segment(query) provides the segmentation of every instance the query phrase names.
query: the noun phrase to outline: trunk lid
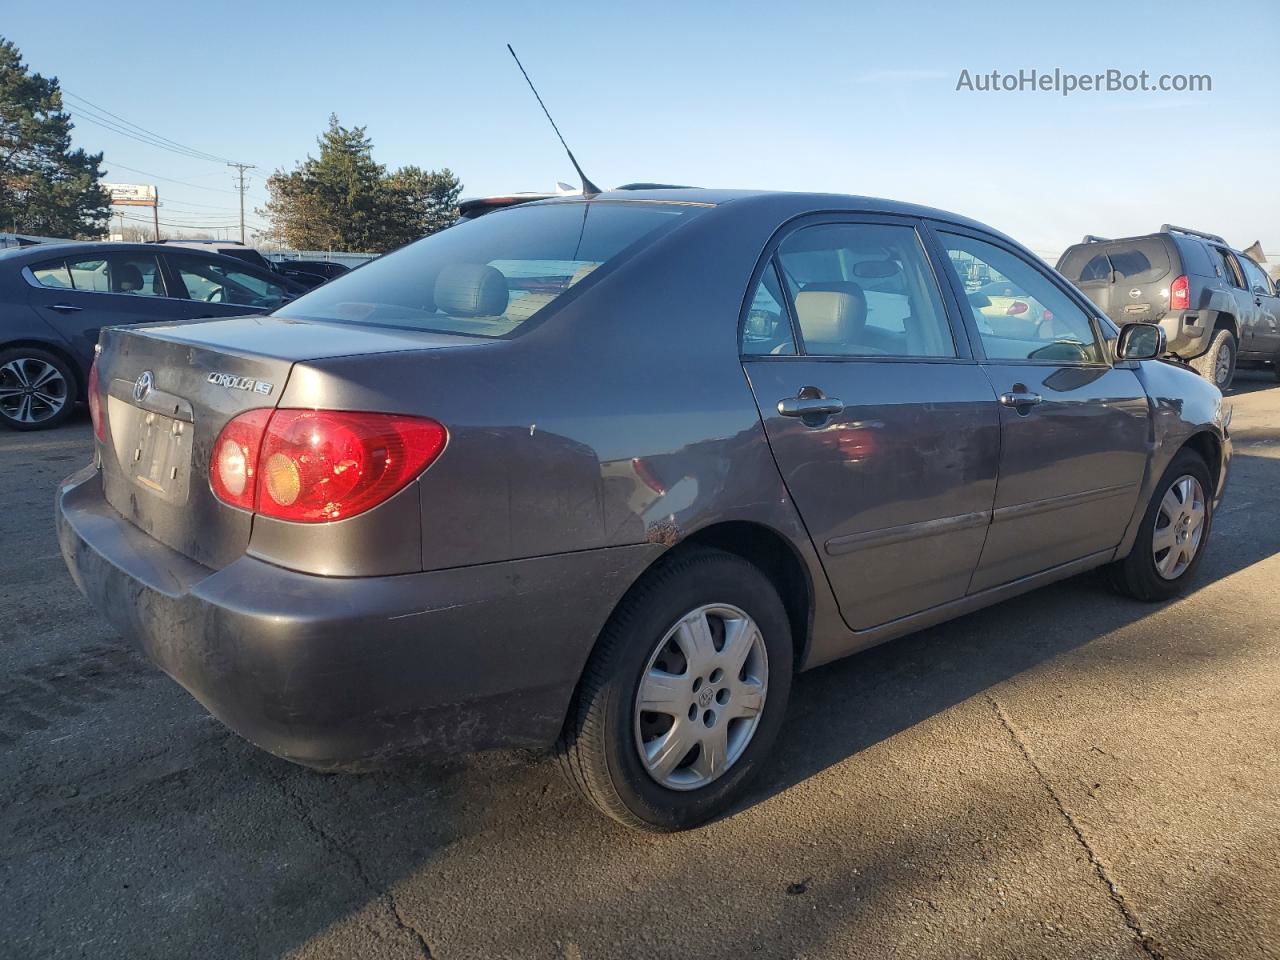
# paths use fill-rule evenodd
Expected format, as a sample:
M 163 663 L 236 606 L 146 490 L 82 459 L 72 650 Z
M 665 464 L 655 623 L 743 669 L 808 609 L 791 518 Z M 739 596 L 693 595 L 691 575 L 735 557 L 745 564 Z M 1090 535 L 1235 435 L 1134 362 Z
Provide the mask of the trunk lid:
M 106 439 L 98 444 L 106 499 L 115 510 L 150 536 L 199 563 L 217 570 L 242 555 L 249 540 L 254 515 L 217 500 L 209 486 L 208 471 L 215 441 L 228 420 L 249 409 L 277 406 L 294 365 L 304 361 L 350 355 L 427 349 L 474 344 L 472 339 L 447 335 L 258 316 L 110 328 L 103 331 L 98 366 Z

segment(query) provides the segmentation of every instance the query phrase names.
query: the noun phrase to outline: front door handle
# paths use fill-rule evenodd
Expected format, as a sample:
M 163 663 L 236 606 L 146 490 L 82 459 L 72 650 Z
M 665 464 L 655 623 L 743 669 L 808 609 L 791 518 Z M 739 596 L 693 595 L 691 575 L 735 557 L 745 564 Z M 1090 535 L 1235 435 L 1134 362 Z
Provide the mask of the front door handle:
M 841 413 L 846 408 L 840 399 L 825 396 L 822 391 L 814 387 L 806 387 L 801 389 L 796 397 L 790 397 L 780 400 L 777 405 L 778 413 L 783 416 L 804 418 L 829 416 Z
M 79 312 L 84 308 L 68 304 L 54 304 L 49 308 L 59 312 L 66 313 Z
M 1041 395 L 1033 393 L 1020 391 L 1018 392 L 1007 392 L 1000 395 L 999 399 L 1001 404 L 1012 407 L 1017 407 L 1027 405 L 1033 405 L 1041 403 L 1043 399 Z

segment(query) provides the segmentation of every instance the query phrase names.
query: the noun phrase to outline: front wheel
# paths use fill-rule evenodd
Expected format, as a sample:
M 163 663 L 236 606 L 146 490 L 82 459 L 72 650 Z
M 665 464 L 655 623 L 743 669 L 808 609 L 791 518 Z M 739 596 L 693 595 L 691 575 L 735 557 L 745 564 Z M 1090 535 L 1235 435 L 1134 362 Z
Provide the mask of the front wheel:
M 1108 567 L 1112 583 L 1120 592 L 1137 599 L 1152 601 L 1168 599 L 1180 593 L 1194 574 L 1202 559 L 1212 525 L 1212 483 L 1207 465 L 1195 451 L 1183 449 L 1176 455 L 1163 475 L 1145 514 L 1130 555 Z
M 1221 329 L 1215 331 L 1208 348 L 1204 354 L 1192 360 L 1191 365 L 1200 375 L 1211 382 L 1224 392 L 1231 386 L 1235 374 L 1237 358 L 1237 345 L 1235 336 L 1229 330 Z
M 792 639 L 786 612 L 771 581 L 757 568 L 736 555 L 701 548 L 663 562 L 625 597 L 602 633 L 575 694 L 557 752 L 568 780 L 600 811 L 629 827 L 668 832 L 696 826 L 724 812 L 739 798 L 768 755 L 777 736 L 788 699 L 793 669 Z

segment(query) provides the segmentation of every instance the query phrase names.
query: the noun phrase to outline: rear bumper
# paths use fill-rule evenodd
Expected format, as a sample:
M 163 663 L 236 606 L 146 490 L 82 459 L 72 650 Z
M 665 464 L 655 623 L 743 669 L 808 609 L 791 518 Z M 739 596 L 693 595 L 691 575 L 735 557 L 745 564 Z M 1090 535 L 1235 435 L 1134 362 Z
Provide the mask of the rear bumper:
M 1160 325 L 1166 332 L 1169 351 L 1183 359 L 1193 359 L 1203 354 L 1211 343 L 1215 320 L 1210 311 L 1194 311 L 1188 310 L 1169 314 L 1160 320 Z
M 121 633 L 139 642 L 147 656 L 239 735 L 278 756 L 321 768 L 360 767 L 405 753 L 448 753 L 500 747 L 549 745 L 558 733 L 572 692 L 595 638 L 622 593 L 661 549 L 647 544 L 398 576 L 331 579 L 292 572 L 245 555 L 217 572 L 201 566 L 145 535 L 113 510 L 103 497 L 99 473 L 91 467 L 63 482 L 57 494 L 56 519 L 62 554 L 78 587 Z

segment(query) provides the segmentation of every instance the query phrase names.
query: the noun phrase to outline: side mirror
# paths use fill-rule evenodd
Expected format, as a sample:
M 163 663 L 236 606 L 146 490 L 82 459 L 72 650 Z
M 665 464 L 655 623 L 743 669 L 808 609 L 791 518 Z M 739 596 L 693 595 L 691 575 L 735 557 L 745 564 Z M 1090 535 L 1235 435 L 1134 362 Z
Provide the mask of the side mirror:
M 1117 358 L 1121 360 L 1148 360 L 1157 358 L 1167 352 L 1167 337 L 1163 328 L 1155 324 L 1136 322 L 1122 325 L 1116 347 Z

